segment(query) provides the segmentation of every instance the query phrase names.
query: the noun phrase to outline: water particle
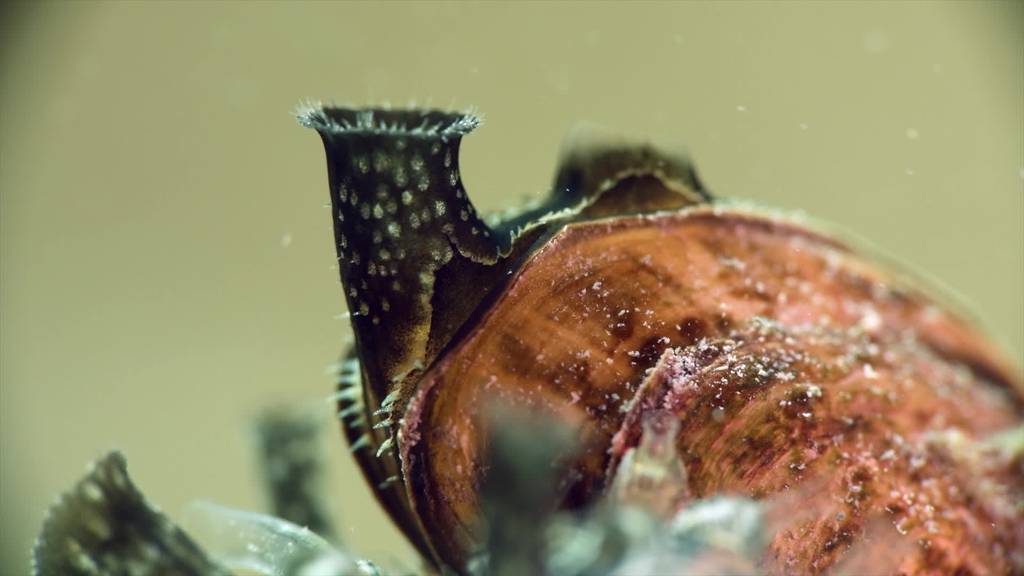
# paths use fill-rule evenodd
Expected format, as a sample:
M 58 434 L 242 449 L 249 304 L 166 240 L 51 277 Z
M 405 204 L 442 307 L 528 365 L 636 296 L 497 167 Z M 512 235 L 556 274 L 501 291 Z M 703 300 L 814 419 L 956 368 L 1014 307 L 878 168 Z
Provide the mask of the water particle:
M 726 267 L 734 269 L 738 271 L 743 271 L 747 268 L 745 262 L 733 257 L 719 257 L 719 263 Z
M 864 33 L 862 40 L 862 46 L 864 51 L 868 53 L 877 54 L 884 53 L 888 48 L 889 42 L 885 34 L 878 30 L 869 30 Z
M 868 332 L 873 332 L 879 329 L 882 324 L 882 317 L 875 309 L 869 308 L 859 321 L 860 328 Z
M 919 138 L 919 133 L 916 129 L 912 128 L 907 128 L 905 132 L 906 137 L 911 140 L 915 140 Z
M 720 423 L 724 421 L 725 417 L 725 410 L 720 407 L 715 407 L 711 412 L 711 416 L 714 421 Z

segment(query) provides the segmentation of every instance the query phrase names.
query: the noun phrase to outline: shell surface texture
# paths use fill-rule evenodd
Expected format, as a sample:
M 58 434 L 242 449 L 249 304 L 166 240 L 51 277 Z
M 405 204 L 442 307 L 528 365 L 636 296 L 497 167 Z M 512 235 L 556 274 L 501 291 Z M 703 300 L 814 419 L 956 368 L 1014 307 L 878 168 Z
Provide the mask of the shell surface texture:
M 472 115 L 433 111 L 316 107 L 300 111 L 299 122 L 318 131 L 325 145 L 338 263 L 356 340 L 338 375 L 337 406 L 350 447 L 382 505 L 435 571 L 469 574 L 487 542 L 486 498 L 495 426 L 511 426 L 491 408 L 499 404 L 558 424 L 574 441 L 543 447 L 561 466 L 549 477 L 552 510 L 581 511 L 639 492 L 649 508 L 666 517 L 728 495 L 781 504 L 783 518 L 770 521 L 757 573 L 1022 573 L 1024 569 L 1024 475 L 1021 434 L 1024 387 L 1019 373 L 969 321 L 922 289 L 821 231 L 774 214 L 741 208 L 711 198 L 687 158 L 624 141 L 578 142 L 566 148 L 550 197 L 520 211 L 489 219 L 477 214 L 461 182 L 458 157 L 461 139 L 479 123 Z

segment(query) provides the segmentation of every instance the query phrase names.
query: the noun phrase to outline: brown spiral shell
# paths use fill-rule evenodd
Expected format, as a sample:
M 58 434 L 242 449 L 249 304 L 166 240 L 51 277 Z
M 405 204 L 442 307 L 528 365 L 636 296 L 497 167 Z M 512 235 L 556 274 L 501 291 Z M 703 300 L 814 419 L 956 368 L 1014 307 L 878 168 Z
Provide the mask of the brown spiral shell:
M 497 224 L 478 219 L 458 178 L 458 140 L 474 122 L 434 113 L 316 109 L 304 116 L 326 141 L 333 199 L 341 212 L 335 235 L 366 252 L 358 263 L 338 244 L 350 310 L 384 294 L 379 271 L 368 277 L 365 264 L 380 247 L 421 256 L 388 269 L 388 278 L 423 280 L 412 291 L 388 293 L 390 316 L 377 306 L 353 319 L 359 370 L 346 379 L 339 397 L 349 439 L 385 507 L 430 561 L 462 573 L 481 542 L 479 490 L 487 475 L 488 404 L 498 401 L 546 415 L 576 430 L 580 447 L 560 481 L 563 510 L 590 506 L 607 495 L 624 456 L 641 441 L 643 420 L 653 413 L 666 413 L 679 422 L 673 449 L 685 468 L 685 498 L 661 506 L 680 510 L 696 499 L 729 493 L 759 499 L 793 498 L 793 512 L 774 532 L 761 568 L 768 573 L 819 573 L 837 566 L 908 573 L 1017 573 L 1024 569 L 1024 473 L 1020 448 L 1002 441 L 1022 421 L 1024 383 L 987 339 L 949 308 L 836 239 L 778 216 L 712 204 L 686 160 L 628 144 L 569 149 L 548 202 Z M 434 212 L 431 226 L 410 229 L 408 218 L 437 200 L 460 208 L 447 219 Z M 339 189 L 377 198 L 385 208 L 377 224 L 339 194 Z M 428 185 L 412 194 L 394 175 L 425 161 Z M 403 234 L 375 243 L 375 230 L 391 230 L 398 222 Z M 900 551 L 884 568 L 870 557 Z M 363 171 L 358 158 L 372 159 Z

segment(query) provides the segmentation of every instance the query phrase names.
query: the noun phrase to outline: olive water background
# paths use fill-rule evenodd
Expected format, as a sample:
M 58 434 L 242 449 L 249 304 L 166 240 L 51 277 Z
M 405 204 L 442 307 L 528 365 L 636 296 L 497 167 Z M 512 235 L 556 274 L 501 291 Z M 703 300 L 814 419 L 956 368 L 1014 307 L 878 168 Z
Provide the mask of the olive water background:
M 84 472 L 86 463 L 113 446 L 125 451 L 133 477 L 155 503 L 177 518 L 188 501 L 201 497 L 243 509 L 263 509 L 247 425 L 260 409 L 279 402 L 326 410 L 331 381 L 323 372 L 349 337 L 334 263 L 323 154 L 317 135 L 296 125 L 290 112 L 304 99 L 329 98 L 341 103 L 426 103 L 442 107 L 476 107 L 487 115 L 484 127 L 464 141 L 462 161 L 466 187 L 482 209 L 500 208 L 547 190 L 563 135 L 582 121 L 691 150 L 708 185 L 718 194 L 800 211 L 853 232 L 959 293 L 1019 367 L 1024 344 L 1024 2 L 609 4 L 102 3 L 75 2 L 4 5 L 0 51 L 1 378 L 0 574 L 26 573 L 29 546 L 47 505 Z M 375 505 L 334 430 L 327 435 L 333 501 L 349 544 L 370 557 L 412 565 L 412 553 Z

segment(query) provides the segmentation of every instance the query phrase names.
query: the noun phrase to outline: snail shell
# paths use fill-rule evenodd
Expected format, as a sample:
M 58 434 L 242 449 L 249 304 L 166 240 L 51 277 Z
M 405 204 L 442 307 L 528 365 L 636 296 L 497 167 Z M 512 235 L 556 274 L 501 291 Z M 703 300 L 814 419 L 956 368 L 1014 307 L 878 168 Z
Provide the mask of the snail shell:
M 688 499 L 733 493 L 760 499 L 794 490 L 804 495 L 801 512 L 771 540 L 765 572 L 820 572 L 838 563 L 871 523 L 882 519 L 915 545 L 898 567 L 902 573 L 1008 573 L 1022 569 L 1022 457 L 988 440 L 1021 424 L 1024 384 L 988 341 L 955 313 L 833 238 L 782 218 L 713 204 L 686 160 L 622 143 L 567 151 L 552 196 L 544 204 L 490 226 L 477 216 L 458 177 L 458 140 L 477 122 L 469 116 L 427 112 L 318 108 L 305 111 L 299 119 L 320 132 L 326 146 L 341 272 L 356 335 L 355 358 L 338 394 L 349 440 L 382 503 L 428 560 L 461 572 L 479 546 L 480 484 L 486 474 L 487 404 L 497 400 L 548 415 L 578 431 L 580 447 L 561 483 L 562 509 L 591 505 L 609 491 L 624 455 L 640 442 L 645 416 L 666 411 L 679 422 L 673 448 L 685 467 Z M 663 505 L 684 508 L 686 500 Z

